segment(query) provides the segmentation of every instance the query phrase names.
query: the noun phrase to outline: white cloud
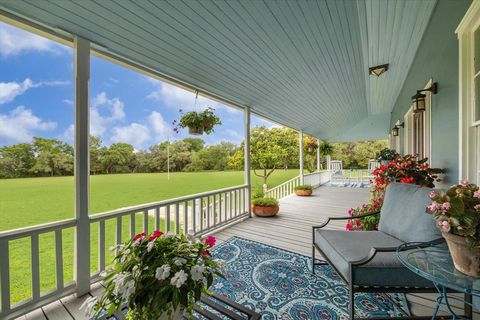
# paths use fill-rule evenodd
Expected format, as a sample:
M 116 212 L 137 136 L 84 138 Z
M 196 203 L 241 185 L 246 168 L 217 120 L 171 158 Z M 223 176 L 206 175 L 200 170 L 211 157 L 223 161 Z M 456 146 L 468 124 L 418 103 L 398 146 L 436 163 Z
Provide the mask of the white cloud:
M 112 142 L 120 142 L 132 144 L 136 149 L 143 148 L 144 144 L 152 139 L 150 135 L 150 129 L 144 125 L 134 122 L 127 126 L 117 127 L 112 128 L 113 133 L 111 139 Z
M 74 126 L 72 123 L 64 132 L 59 138 L 73 145 L 74 141 Z
M 59 80 L 45 81 L 34 83 L 31 79 L 27 78 L 22 82 L 0 82 L 0 104 L 4 104 L 12 101 L 18 96 L 24 94 L 28 89 L 35 88 L 43 86 L 63 86 L 68 85 L 72 82 L 68 81 Z
M 0 82 L 0 104 L 4 104 L 12 101 L 18 96 L 26 92 L 30 88 L 38 86 L 38 84 L 34 84 L 29 78 L 20 83 L 16 82 Z
M 151 127 L 153 132 L 155 133 L 156 139 L 162 139 L 166 138 L 169 127 L 167 123 L 165 121 L 160 113 L 156 111 L 152 111 L 148 118 L 148 121 Z
M 23 142 L 30 141 L 35 132 L 40 131 L 47 131 L 55 129 L 57 125 L 55 122 L 47 122 L 34 115 L 30 109 L 26 109 L 23 105 L 11 110 L 9 114 L 0 114 L 0 144 L 4 144 L 6 142 Z
M 69 99 L 64 99 L 63 102 L 69 105 L 73 105 L 74 103 L 74 101 Z
M 49 52 L 59 54 L 67 49 L 67 48 L 52 41 L 15 27 L 0 22 L 0 56 L 4 57 L 13 56 L 29 51 L 38 51 Z
M 91 121 L 90 128 L 91 134 L 97 136 L 101 136 L 106 131 L 108 127 L 117 123 L 125 118 L 124 103 L 118 98 L 114 98 L 110 99 L 105 92 L 101 92 L 95 96 L 92 100 L 91 115 Z

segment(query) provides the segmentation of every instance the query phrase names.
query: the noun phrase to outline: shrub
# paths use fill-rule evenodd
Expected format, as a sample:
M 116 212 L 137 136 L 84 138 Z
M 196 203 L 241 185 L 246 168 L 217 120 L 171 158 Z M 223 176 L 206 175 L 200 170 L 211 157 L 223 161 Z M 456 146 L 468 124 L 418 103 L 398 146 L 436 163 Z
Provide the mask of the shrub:
M 295 190 L 313 190 L 313 187 L 311 185 L 307 184 L 303 185 L 300 185 L 295 187 Z
M 252 200 L 252 204 L 258 206 L 276 206 L 279 204 L 277 200 L 273 198 L 257 198 Z
M 264 196 L 264 193 L 262 189 L 263 188 L 255 188 L 252 193 L 252 199 L 256 199 L 265 197 Z

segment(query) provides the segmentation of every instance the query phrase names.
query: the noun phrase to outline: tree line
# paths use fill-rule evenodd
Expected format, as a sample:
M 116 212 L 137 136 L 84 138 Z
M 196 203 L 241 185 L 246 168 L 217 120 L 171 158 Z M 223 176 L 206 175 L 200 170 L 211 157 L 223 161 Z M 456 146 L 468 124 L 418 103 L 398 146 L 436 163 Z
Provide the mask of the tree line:
M 136 151 L 132 145 L 125 143 L 114 143 L 109 146 L 105 146 L 99 137 L 91 136 L 89 140 L 90 160 L 90 174 L 141 173 L 166 172 L 168 167 L 173 172 L 183 171 L 226 170 L 243 170 L 244 164 L 244 141 L 239 146 L 228 142 L 223 142 L 213 145 L 207 146 L 204 140 L 199 138 L 188 138 L 171 142 L 166 141 L 152 146 L 142 151 Z M 74 150 L 72 146 L 60 140 L 34 137 L 31 143 L 21 143 L 8 146 L 0 147 L 0 178 L 13 178 L 47 176 L 60 176 L 73 175 L 74 165 Z M 298 133 L 292 129 L 284 128 L 268 128 L 263 126 L 253 128 L 251 132 L 251 164 L 255 174 L 263 179 L 265 184 L 273 172 L 278 169 L 299 168 L 299 158 Z M 374 157 L 377 151 L 384 147 L 385 143 L 373 142 L 365 142 L 354 144 L 329 144 L 323 141 L 321 150 L 323 155 L 332 153 L 345 163 L 366 166 L 368 159 Z M 312 144 L 313 139 L 306 137 L 304 143 L 305 148 L 304 161 L 306 169 L 311 172 L 316 171 L 316 148 L 309 148 Z

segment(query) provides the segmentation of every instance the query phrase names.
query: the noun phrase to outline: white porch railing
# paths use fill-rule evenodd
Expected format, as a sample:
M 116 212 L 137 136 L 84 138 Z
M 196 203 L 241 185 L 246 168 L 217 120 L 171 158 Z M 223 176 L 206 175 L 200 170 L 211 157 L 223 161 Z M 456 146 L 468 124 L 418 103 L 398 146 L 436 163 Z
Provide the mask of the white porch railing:
M 280 199 L 294 193 L 296 186 L 300 185 L 300 176 L 297 176 L 277 186 L 267 190 L 265 193 L 265 197 L 269 197 L 277 199 Z M 330 173 L 327 171 L 320 172 L 316 172 L 304 175 L 304 184 L 310 184 L 315 188 L 326 183 L 330 181 Z
M 9 231 L 0 232 L 0 286 L 1 300 L 0 319 L 9 319 L 19 316 L 74 292 L 76 288 L 76 282 L 64 283 L 62 232 L 68 229 L 75 229 L 77 222 L 75 218 L 62 221 Z M 163 232 L 186 233 L 191 230 L 197 236 L 201 236 L 215 229 L 238 220 L 248 217 L 249 213 L 248 202 L 248 185 L 243 185 L 172 199 L 125 208 L 90 216 L 90 226 L 92 234 L 98 234 L 98 264 L 96 270 L 91 270 L 91 282 L 99 280 L 99 273 L 104 270 L 110 261 L 105 249 L 107 245 L 106 236 L 107 225 L 114 224 L 115 240 L 110 245 L 121 243 L 142 231 L 148 233 L 158 229 Z M 25 239 L 31 243 L 31 295 L 28 299 L 12 304 L 10 269 L 11 256 L 9 252 L 10 241 Z M 47 292 L 42 292 L 39 265 L 40 254 L 39 245 L 39 235 L 53 233 L 55 238 L 54 249 L 55 262 L 51 271 L 55 273 L 56 283 L 55 288 Z M 82 241 L 90 241 L 87 239 L 78 239 Z
M 304 175 L 304 183 L 312 185 L 315 188 L 327 183 L 330 181 L 330 173 L 327 171 L 324 171 L 320 172 L 316 172 Z

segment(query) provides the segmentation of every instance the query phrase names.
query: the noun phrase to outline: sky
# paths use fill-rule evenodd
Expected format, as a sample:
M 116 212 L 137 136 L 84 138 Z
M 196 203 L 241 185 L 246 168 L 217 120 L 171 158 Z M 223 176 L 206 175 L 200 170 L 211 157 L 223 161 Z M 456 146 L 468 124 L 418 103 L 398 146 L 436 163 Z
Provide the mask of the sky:
M 120 142 L 131 143 L 136 150 L 144 150 L 167 139 L 176 140 L 188 137 L 187 129 L 182 129 L 179 135 L 173 132 L 172 121 L 180 118 L 179 108 L 186 112 L 195 110 L 200 111 L 209 106 L 215 108 L 217 115 L 221 118 L 222 126 L 216 126 L 214 134 L 201 136 L 208 145 L 228 141 L 238 144 L 243 140 L 243 112 L 200 96 L 195 104 L 194 94 L 99 58 L 92 56 L 90 76 L 90 133 L 101 138 L 104 145 Z M 73 62 L 73 49 L 15 27 L 0 22 L 0 146 L 31 141 L 34 136 L 57 139 L 73 144 L 74 103 Z M 253 115 L 252 126 L 263 125 L 271 127 L 276 125 Z

